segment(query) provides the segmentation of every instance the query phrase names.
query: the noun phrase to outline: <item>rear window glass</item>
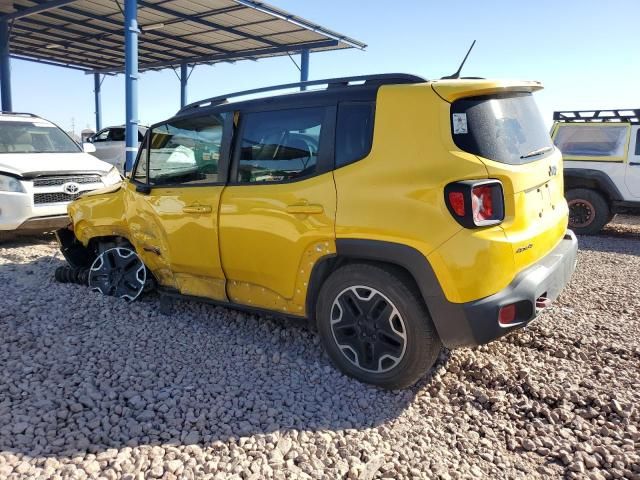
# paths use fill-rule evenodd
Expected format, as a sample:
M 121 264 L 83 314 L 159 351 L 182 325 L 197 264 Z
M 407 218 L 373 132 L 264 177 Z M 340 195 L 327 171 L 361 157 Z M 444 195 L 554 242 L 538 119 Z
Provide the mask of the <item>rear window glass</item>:
M 452 134 L 455 144 L 464 151 L 498 162 L 510 164 L 521 164 L 538 160 L 553 151 L 553 145 L 541 115 L 530 92 L 504 95 L 464 98 L 453 103 L 451 109 L 451 124 Z
M 627 138 L 627 133 L 628 127 L 625 125 L 603 125 L 585 124 L 581 125 L 569 124 L 565 125 L 561 124 L 558 127 L 554 140 L 555 144 L 562 152 L 564 156 L 609 157 L 623 157 Z
M 370 152 L 371 148 L 373 133 L 374 111 L 374 106 L 373 102 L 353 102 L 351 103 L 341 103 L 339 107 L 336 132 L 336 140 L 335 159 L 336 167 L 340 167 L 347 164 L 352 163 L 363 158 Z

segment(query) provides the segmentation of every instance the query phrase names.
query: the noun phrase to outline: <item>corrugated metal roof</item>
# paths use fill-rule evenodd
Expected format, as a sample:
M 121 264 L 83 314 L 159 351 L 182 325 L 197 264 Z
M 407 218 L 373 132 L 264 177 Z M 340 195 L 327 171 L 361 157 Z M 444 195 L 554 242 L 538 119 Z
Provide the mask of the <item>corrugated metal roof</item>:
M 176 66 L 182 63 L 196 64 L 264 58 L 298 52 L 304 49 L 315 51 L 367 47 L 363 43 L 261 2 L 250 0 L 138 0 L 139 46 L 139 67 L 140 71 Z M 94 72 L 113 73 L 124 71 L 123 0 L 77 0 L 68 2 L 60 6 L 10 20 L 11 52 L 12 57 L 46 62 Z M 26 9 L 47 5 L 47 0 L 0 0 L 0 12 L 11 15 Z

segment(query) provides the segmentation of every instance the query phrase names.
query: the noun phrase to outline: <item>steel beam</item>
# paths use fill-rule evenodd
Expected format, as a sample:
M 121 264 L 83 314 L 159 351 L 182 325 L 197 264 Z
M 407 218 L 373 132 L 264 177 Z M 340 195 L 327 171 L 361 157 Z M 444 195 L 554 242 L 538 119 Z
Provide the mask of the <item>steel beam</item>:
M 101 74 L 94 73 L 94 91 L 95 109 L 95 113 L 96 133 L 101 130 L 102 121 L 101 116 L 101 82 L 102 84 Z
M 2 111 L 12 111 L 11 75 L 10 60 L 10 36 L 9 25 L 7 21 L 0 21 L 0 86 L 1 90 L 0 95 L 1 99 Z
M 301 52 L 300 80 L 302 82 L 307 82 L 309 74 L 309 64 L 310 50 L 306 49 Z M 302 85 L 299 89 L 302 91 L 306 90 L 306 86 Z
M 0 18 L 4 20 L 14 20 L 45 12 L 49 10 L 55 9 L 78 1 L 79 0 L 52 0 L 47 2 L 37 5 L 19 10 L 15 12 L 6 14 Z
M 125 0 L 124 6 L 125 63 L 126 130 L 125 135 L 126 144 L 125 149 L 126 156 L 125 167 L 125 173 L 131 171 L 136 155 L 138 148 L 138 80 L 139 75 L 138 70 L 138 38 L 139 32 L 137 20 L 137 0 Z
M 189 78 L 188 71 L 188 65 L 185 61 L 180 66 L 180 108 L 184 107 L 187 103 L 187 94 L 188 76 Z

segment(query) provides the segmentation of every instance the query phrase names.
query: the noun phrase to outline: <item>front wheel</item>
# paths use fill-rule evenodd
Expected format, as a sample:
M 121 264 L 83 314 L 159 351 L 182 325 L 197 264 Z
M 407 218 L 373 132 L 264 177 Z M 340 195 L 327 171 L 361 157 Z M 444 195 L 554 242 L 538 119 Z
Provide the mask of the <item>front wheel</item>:
M 598 233 L 611 219 L 611 214 L 609 206 L 601 194 L 593 190 L 589 189 L 577 188 L 566 192 L 566 197 L 569 209 L 569 228 L 573 230 L 576 234 L 589 235 Z
M 342 372 L 361 381 L 389 389 L 396 389 L 410 386 L 420 379 L 434 364 L 441 349 L 441 343 L 423 301 L 412 282 L 400 270 L 369 264 L 351 264 L 340 268 L 330 275 L 323 285 L 320 292 L 316 311 L 319 334 L 330 359 Z

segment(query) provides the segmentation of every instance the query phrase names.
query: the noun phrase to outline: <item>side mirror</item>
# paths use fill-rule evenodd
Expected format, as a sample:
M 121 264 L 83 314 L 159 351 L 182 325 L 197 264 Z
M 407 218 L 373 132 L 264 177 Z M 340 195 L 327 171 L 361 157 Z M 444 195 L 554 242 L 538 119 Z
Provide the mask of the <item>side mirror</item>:
M 151 193 L 151 188 L 152 187 L 147 184 L 136 183 L 136 192 L 146 195 L 147 195 Z
M 83 143 L 83 151 L 90 154 L 96 152 L 96 148 L 94 144 L 90 143 Z

